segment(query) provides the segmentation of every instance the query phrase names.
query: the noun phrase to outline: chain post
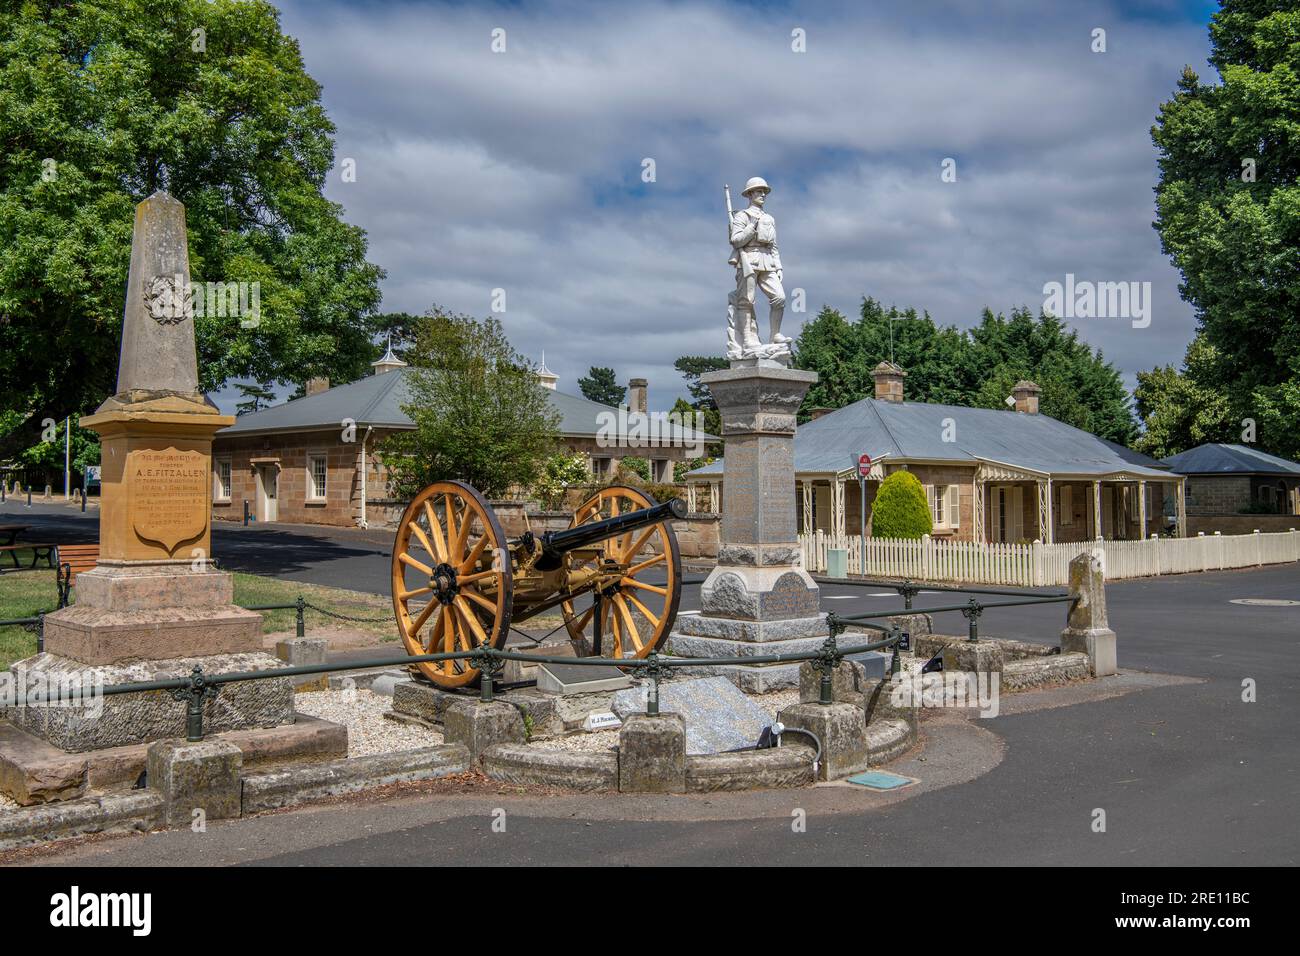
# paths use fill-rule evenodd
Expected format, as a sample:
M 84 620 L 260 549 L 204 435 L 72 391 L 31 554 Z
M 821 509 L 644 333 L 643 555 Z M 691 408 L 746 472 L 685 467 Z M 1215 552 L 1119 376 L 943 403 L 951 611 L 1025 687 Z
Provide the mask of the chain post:
M 893 641 L 891 662 L 890 669 L 892 678 L 899 677 L 901 670 L 900 647 L 902 636 L 901 630 L 897 625 L 893 625 L 890 632 L 890 637 Z
M 656 658 L 650 667 L 650 688 L 647 703 L 647 716 L 659 716 L 660 712 L 659 706 L 660 702 L 657 652 L 653 652 L 648 657 Z
M 829 635 L 820 650 L 818 657 L 811 662 L 812 666 L 818 670 L 820 675 L 820 688 L 819 703 L 825 707 L 834 703 L 833 680 L 834 669 L 839 666 L 842 656 L 837 645 L 837 638 L 848 626 L 833 612 L 828 612 L 827 617 Z
M 208 683 L 203 673 L 201 666 L 196 664 L 189 677 L 188 687 L 174 689 L 172 693 L 173 699 L 187 702 L 187 718 L 186 723 L 188 742 L 198 742 L 204 739 L 203 722 L 203 707 L 205 702 L 216 697 L 220 690 L 219 685 Z
M 971 597 L 966 608 L 961 609 L 962 615 L 967 618 L 969 623 L 968 632 L 968 641 L 975 642 L 979 640 L 978 627 L 978 620 L 984 607 L 973 597 Z
M 912 611 L 914 597 L 919 593 L 920 587 L 909 580 L 904 580 L 900 585 L 896 586 L 896 590 L 903 596 L 905 604 L 904 610 L 908 611 Z
M 296 635 L 299 639 L 305 637 L 305 598 L 300 594 L 297 599 L 296 606 Z
M 672 675 L 672 668 L 663 663 L 657 651 L 653 651 L 632 668 L 631 677 L 636 680 L 650 679 L 650 685 L 647 695 L 647 716 L 658 716 L 660 712 L 660 702 L 659 683 L 661 679 L 669 679 Z
M 480 645 L 474 649 L 473 655 L 470 659 L 471 664 L 480 671 L 480 701 L 485 703 L 494 701 L 495 681 L 505 664 L 496 657 L 496 650 L 489 645 Z

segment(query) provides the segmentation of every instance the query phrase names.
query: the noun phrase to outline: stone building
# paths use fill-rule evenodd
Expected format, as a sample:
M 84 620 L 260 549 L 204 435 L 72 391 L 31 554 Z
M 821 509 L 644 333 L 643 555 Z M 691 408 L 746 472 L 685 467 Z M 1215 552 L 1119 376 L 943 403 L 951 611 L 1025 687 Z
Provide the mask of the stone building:
M 410 369 L 390 351 L 373 364 L 373 375 L 332 388 L 325 379 L 309 382 L 305 397 L 238 417 L 237 423 L 216 433 L 213 446 L 213 520 L 242 521 L 245 506 L 255 520 L 342 526 L 383 527 L 395 523 L 407 503 L 390 497 L 386 470 L 375 450 L 387 435 L 415 427 L 401 407 L 409 402 L 407 380 Z M 617 409 L 557 390 L 557 378 L 543 364 L 537 373 L 560 420 L 561 449 L 585 456 L 596 478 L 612 477 L 623 457 L 643 457 L 650 465 L 652 482 L 672 482 L 675 463 L 703 455 L 703 441 L 716 440 L 702 433 L 676 427 L 647 411 L 647 380 L 633 378 L 629 384 L 629 408 Z
M 1162 460 L 1162 464 L 1186 476 L 1185 505 L 1195 530 L 1217 530 L 1223 533 L 1247 533 L 1263 525 L 1269 526 L 1264 530 L 1283 530 L 1295 524 L 1294 516 L 1300 515 L 1300 464 L 1238 444 L 1205 444 Z
M 1172 527 L 1186 533 L 1178 487 L 1183 479 L 1159 462 L 1038 413 L 1039 386 L 1023 380 L 1014 387 L 1014 411 L 904 401 L 905 370 L 885 361 L 874 369 L 875 396 L 835 410 L 821 410 L 797 429 L 794 446 L 797 503 L 801 533 L 819 530 L 838 535 L 858 535 L 864 511 L 858 475 L 859 455 L 868 454 L 871 463 L 865 486 L 865 515 L 870 535 L 871 507 L 881 480 L 900 468 L 913 472 L 927 492 L 936 539 L 1017 542 L 1039 540 L 1048 543 L 1104 538 L 1134 539 Z M 693 506 L 707 488 L 709 502 L 725 502 L 724 461 L 688 473 L 688 494 Z

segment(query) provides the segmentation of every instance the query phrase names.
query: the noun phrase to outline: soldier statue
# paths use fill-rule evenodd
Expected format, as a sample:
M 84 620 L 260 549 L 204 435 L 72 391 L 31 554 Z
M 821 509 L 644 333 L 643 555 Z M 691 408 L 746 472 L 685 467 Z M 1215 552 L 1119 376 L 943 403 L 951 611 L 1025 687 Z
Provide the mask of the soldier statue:
M 780 332 L 785 300 L 782 279 L 782 266 L 776 241 L 775 220 L 763 207 L 771 189 L 764 179 L 755 177 L 748 180 L 741 194 L 749 199 L 750 206 L 736 213 L 732 213 L 729 187 L 725 187 L 729 224 L 729 240 L 734 253 L 728 261 L 736 268 L 736 290 L 728 296 L 728 333 L 727 356 L 730 360 L 755 359 L 789 360 L 791 339 Z M 769 301 L 770 341 L 765 346 L 759 338 L 755 308 L 757 293 L 760 289 Z

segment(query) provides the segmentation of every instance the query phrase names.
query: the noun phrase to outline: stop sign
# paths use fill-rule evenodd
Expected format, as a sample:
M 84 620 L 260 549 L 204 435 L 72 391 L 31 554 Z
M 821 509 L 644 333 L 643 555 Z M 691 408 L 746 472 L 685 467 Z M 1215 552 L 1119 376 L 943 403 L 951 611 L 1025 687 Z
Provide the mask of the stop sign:
M 859 456 L 858 461 L 858 468 L 860 476 L 867 477 L 870 471 L 872 463 L 870 456 L 864 453 Z

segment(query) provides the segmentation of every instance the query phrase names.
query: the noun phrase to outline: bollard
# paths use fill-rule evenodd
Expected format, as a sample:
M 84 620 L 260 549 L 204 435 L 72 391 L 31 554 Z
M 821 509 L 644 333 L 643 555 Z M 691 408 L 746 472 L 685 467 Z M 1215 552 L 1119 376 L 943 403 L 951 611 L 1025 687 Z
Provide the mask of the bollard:
M 84 485 L 82 486 L 81 493 L 80 509 L 82 513 L 85 513 L 87 504 L 86 497 L 86 489 Z
M 298 596 L 296 604 L 296 636 L 300 638 L 305 637 L 305 619 L 304 615 L 305 607 L 305 601 L 302 595 Z
M 27 487 L 27 507 L 30 507 L 32 502 L 31 486 L 30 483 Z
M 249 508 L 249 503 L 248 499 L 243 499 L 243 518 L 242 522 L 244 526 L 248 526 L 250 517 Z
M 44 624 L 45 612 L 41 610 L 38 614 L 38 619 L 36 635 L 37 639 L 37 653 L 43 653 L 45 644 L 44 637 Z
M 890 639 L 895 641 L 892 648 L 892 653 L 890 669 L 891 669 L 891 677 L 896 678 L 901 674 L 901 668 L 900 647 L 902 636 L 901 630 L 895 625 L 890 632 Z

